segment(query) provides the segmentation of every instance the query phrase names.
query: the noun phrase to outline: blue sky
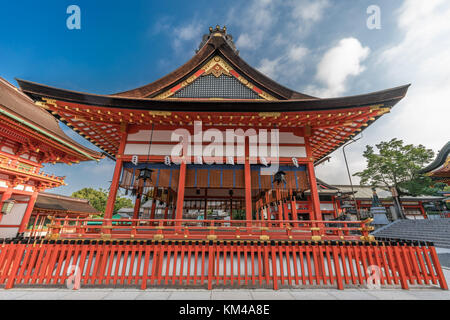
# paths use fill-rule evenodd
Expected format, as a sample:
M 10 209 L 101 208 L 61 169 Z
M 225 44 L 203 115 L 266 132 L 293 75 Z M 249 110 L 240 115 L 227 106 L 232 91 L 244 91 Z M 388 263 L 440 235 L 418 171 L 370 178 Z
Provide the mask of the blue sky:
M 360 156 L 366 145 L 397 137 L 408 143 L 423 144 L 437 152 L 449 139 L 448 129 L 450 89 L 450 4 L 445 0 L 365 1 L 301 0 L 207 1 L 60 1 L 3 1 L 0 5 L 0 76 L 16 85 L 14 78 L 20 78 L 68 89 L 103 94 L 127 90 L 153 81 L 181 65 L 191 57 L 209 26 L 225 25 L 233 37 L 242 58 L 280 83 L 296 90 L 321 97 L 342 96 L 369 92 L 412 83 L 406 98 L 389 113 L 364 131 L 364 137 L 347 150 L 352 172 L 364 169 L 364 159 Z M 46 165 L 45 171 L 66 177 L 68 185 L 50 191 L 67 194 L 86 186 L 107 188 L 112 176 L 114 162 L 106 159 L 97 164 L 90 162 L 69 167 L 65 165 Z M 330 183 L 348 183 L 341 150 L 333 152 L 331 161 L 317 168 L 318 177 Z M 81 30 L 70 30 L 66 27 L 67 7 L 74 4 L 81 8 Z M 366 12 L 369 5 L 377 5 L 381 11 L 381 29 L 370 30 L 365 23 L 369 16 Z M 86 145 L 91 146 L 68 128 L 64 128 L 67 134 Z

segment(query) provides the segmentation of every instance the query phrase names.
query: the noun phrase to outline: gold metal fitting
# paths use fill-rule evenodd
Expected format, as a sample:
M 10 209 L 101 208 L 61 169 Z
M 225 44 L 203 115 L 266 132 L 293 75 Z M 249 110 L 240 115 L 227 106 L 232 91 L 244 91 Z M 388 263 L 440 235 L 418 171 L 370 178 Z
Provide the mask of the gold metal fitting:
M 321 240 L 321 236 L 313 236 L 312 235 L 311 240 L 316 241 L 320 241 Z
M 53 233 L 49 235 L 49 239 L 52 240 L 58 239 L 60 235 L 59 233 Z
M 318 227 L 311 227 L 310 230 L 313 231 L 320 231 L 320 228 Z
M 267 235 L 261 235 L 260 238 L 260 240 L 266 241 L 270 239 L 271 238 Z
M 153 237 L 154 240 L 160 240 L 164 239 L 164 235 L 162 234 L 155 234 Z
M 207 235 L 207 240 L 216 240 L 217 238 L 217 236 L 215 235 Z

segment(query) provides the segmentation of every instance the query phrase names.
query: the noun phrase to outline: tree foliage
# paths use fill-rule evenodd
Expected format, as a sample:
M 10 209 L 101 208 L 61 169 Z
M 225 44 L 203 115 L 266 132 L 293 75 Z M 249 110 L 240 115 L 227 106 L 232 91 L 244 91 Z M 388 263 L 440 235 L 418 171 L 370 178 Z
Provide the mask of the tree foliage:
M 72 193 L 71 197 L 90 200 L 88 201 L 92 206 L 103 214 L 104 214 L 108 197 L 108 191 L 102 188 L 97 189 L 89 188 L 84 188 Z M 118 195 L 115 202 L 114 211 L 115 212 L 124 207 L 132 207 L 133 203 L 131 199 Z
M 395 138 L 387 142 L 381 142 L 375 146 L 377 149 L 377 153 L 372 146 L 367 145 L 363 155 L 367 161 L 367 168 L 361 172 L 353 174 L 361 178 L 361 184 L 366 185 L 383 185 L 389 188 L 395 187 L 400 194 L 405 194 L 415 196 L 426 194 L 433 194 L 437 191 L 432 186 L 432 180 L 427 176 L 420 174 L 418 171 L 434 158 L 434 153 L 431 149 L 427 149 L 422 145 L 415 146 L 411 144 L 405 146 L 403 141 Z

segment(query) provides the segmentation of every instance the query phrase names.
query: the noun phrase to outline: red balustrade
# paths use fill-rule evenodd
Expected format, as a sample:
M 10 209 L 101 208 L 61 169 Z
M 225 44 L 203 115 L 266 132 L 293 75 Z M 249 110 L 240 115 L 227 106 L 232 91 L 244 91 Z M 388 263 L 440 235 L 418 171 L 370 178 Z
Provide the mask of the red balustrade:
M 79 276 L 80 285 L 136 285 L 144 289 L 150 286 L 168 286 L 172 285 L 217 287 L 221 286 L 254 287 L 272 286 L 273 288 L 299 286 L 335 286 L 339 289 L 356 285 L 368 286 L 373 282 L 373 270 L 376 269 L 380 286 L 401 286 L 404 290 L 413 285 L 430 286 L 439 286 L 443 289 L 448 290 L 435 249 L 432 245 L 392 242 L 378 242 L 364 243 L 360 242 L 240 241 L 155 241 L 51 240 L 40 240 L 30 244 L 27 239 L 21 241 L 0 243 L 0 285 L 4 285 L 7 290 L 15 285 L 63 285 Z
M 128 219 L 86 219 L 64 218 L 52 218 L 52 222 L 48 227 L 47 238 L 52 239 L 151 239 L 160 240 L 164 239 L 177 240 L 300 240 L 352 240 L 374 240 L 368 233 L 374 228 L 367 225 L 373 220 L 355 221 L 275 220 L 196 220 L 158 219 L 150 220 Z M 34 234 L 33 230 L 29 230 L 30 234 Z

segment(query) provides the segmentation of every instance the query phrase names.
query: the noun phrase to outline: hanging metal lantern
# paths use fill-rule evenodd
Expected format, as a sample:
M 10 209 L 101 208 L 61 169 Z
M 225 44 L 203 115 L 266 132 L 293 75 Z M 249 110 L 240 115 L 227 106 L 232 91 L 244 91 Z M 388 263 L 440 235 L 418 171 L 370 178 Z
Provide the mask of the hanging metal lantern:
M 283 171 L 277 171 L 279 172 L 275 173 L 274 177 L 273 182 L 278 184 L 279 185 L 281 183 L 285 183 L 287 182 L 285 178 L 286 173 Z
M 1 213 L 6 215 L 10 213 L 16 201 L 11 199 L 7 199 L 9 200 L 4 200 L 3 203 L 1 210 Z
M 141 168 L 138 178 L 139 180 L 143 180 L 144 182 L 144 183 L 148 180 L 152 181 L 151 180 L 151 177 L 153 170 L 149 168 L 143 168 L 142 170 Z

